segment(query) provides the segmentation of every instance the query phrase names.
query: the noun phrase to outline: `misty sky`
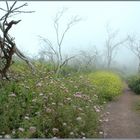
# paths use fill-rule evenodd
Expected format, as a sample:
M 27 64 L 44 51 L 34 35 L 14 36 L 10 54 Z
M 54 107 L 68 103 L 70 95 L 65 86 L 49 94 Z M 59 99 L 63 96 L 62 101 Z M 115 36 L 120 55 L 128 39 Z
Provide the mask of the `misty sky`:
M 135 34 L 140 38 L 140 23 L 139 25 L 140 19 L 140 2 L 132 1 L 124 1 L 126 2 L 118 1 L 119 2 L 114 1 L 110 2 L 106 1 L 75 1 L 77 2 L 71 1 L 54 1 L 50 2 L 44 1 L 28 1 L 28 7 L 26 7 L 22 10 L 33 10 L 37 12 L 30 14 L 25 14 L 19 15 L 14 18 L 16 20 L 23 19 L 20 23 L 12 28 L 11 34 L 15 39 L 17 46 L 23 51 L 28 53 L 26 54 L 31 54 L 36 55 L 41 46 L 39 41 L 38 34 L 49 39 L 55 44 L 56 36 L 53 24 L 53 20 L 58 10 L 62 9 L 64 7 L 68 8 L 67 12 L 64 15 L 61 21 L 60 26 L 60 33 L 61 33 L 72 16 L 77 15 L 83 19 L 71 28 L 68 33 L 63 43 L 63 53 L 76 53 L 80 50 L 86 50 L 90 48 L 91 51 L 93 46 L 95 46 L 102 52 L 105 48 L 105 41 L 107 37 L 106 30 L 106 26 L 108 22 L 113 30 L 119 29 L 118 38 L 117 36 L 116 41 L 125 38 L 129 34 Z M 124 47 L 122 45 L 116 57 L 123 62 L 129 61 L 131 63 L 137 59 L 133 57 L 133 53 Z M 0 2 L 1 8 L 4 3 L 5 2 Z M 23 2 L 18 2 L 19 4 L 26 3 L 22 1 Z

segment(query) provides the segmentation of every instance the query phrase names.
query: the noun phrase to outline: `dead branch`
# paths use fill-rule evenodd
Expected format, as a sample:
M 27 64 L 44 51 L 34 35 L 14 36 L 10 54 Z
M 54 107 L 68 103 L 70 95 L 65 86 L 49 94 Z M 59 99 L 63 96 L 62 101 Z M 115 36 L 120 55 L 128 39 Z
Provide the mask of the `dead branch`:
M 2 36 L 0 36 L 0 60 L 2 67 L 0 67 L 0 72 L 1 76 L 6 78 L 7 79 L 8 79 L 7 74 L 7 72 L 12 63 L 12 56 L 15 54 L 27 63 L 31 68 L 33 71 L 33 66 L 29 60 L 21 53 L 17 47 L 15 42 L 14 41 L 14 40 L 9 34 L 10 29 L 15 25 L 19 23 L 21 20 L 14 21 L 16 20 L 7 21 L 9 20 L 9 17 L 11 17 L 15 14 L 20 13 L 25 13 L 34 12 L 32 11 L 20 11 L 19 9 L 27 5 L 26 3 L 20 6 L 16 7 L 17 0 L 15 0 L 11 6 L 10 7 L 7 1 L 5 1 L 7 9 L 1 8 L 0 9 L 1 10 L 5 12 L 5 13 L 0 19 L 0 29 L 2 33 Z
M 54 72 L 57 74 L 55 75 L 59 74 L 60 71 L 65 64 L 66 66 L 66 63 L 72 59 L 76 57 L 77 56 L 75 56 L 64 58 L 62 54 L 62 47 L 64 39 L 65 38 L 67 33 L 71 28 L 71 27 L 77 23 L 82 20 L 82 19 L 77 16 L 72 17 L 68 23 L 67 22 L 66 26 L 62 32 L 60 34 L 59 26 L 60 28 L 60 21 L 64 14 L 67 9 L 65 8 L 64 7 L 61 11 L 57 12 L 57 13 L 53 21 L 55 33 L 56 35 L 56 44 L 58 45 L 54 46 L 53 44 L 49 39 L 41 37 L 39 38 L 46 44 L 47 48 L 47 49 L 51 49 L 45 53 L 47 53 L 47 55 L 51 55 L 49 57 L 51 58 L 54 63 L 53 62 L 54 66 Z M 54 59 L 55 57 L 55 61 Z

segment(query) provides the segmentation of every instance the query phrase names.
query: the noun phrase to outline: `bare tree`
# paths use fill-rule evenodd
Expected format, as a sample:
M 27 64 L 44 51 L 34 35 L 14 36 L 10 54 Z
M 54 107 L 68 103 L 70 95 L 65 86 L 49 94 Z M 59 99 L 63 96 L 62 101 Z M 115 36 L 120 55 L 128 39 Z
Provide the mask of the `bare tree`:
M 86 70 L 84 71 L 92 70 L 94 66 L 95 69 L 96 65 L 96 62 L 98 54 L 99 53 L 96 47 L 94 47 L 93 50 L 87 51 L 82 51 L 84 50 L 80 51 L 80 59 L 79 57 L 80 61 L 79 59 L 81 68 L 82 69 Z
M 13 2 L 14 3 L 10 6 L 7 0 L 5 1 L 6 7 L 6 9 L 0 7 L 0 10 L 4 12 L 4 14 L 0 19 L 0 32 L 1 30 L 0 39 L 0 72 L 1 76 L 6 78 L 7 79 L 8 79 L 7 74 L 6 74 L 12 62 L 12 56 L 15 54 L 25 61 L 33 70 L 33 67 L 29 60 L 22 54 L 17 47 L 13 37 L 10 36 L 9 33 L 10 30 L 13 26 L 14 25 L 18 24 L 21 20 L 16 20 L 18 21 L 13 20 L 9 20 L 12 19 L 10 18 L 18 14 L 25 13 L 31 13 L 34 11 L 21 11 L 20 9 L 27 5 L 27 3 L 24 4 L 16 7 L 17 0 Z
M 68 32 L 71 28 L 72 26 L 81 21 L 81 20 L 82 19 L 77 16 L 72 17 L 70 21 L 67 23 L 66 27 L 62 32 L 61 34 L 59 30 L 60 24 L 60 20 L 63 16 L 67 9 L 65 8 L 64 7 L 61 11 L 57 12 L 56 16 L 55 17 L 53 23 L 54 21 L 54 27 L 56 35 L 56 42 L 57 46 L 54 46 L 52 42 L 47 38 L 41 37 L 40 35 L 40 39 L 46 44 L 46 47 L 48 47 L 47 52 L 47 54 L 49 58 L 54 64 L 54 70 L 56 74 L 59 74 L 60 71 L 64 65 L 68 63 L 71 59 L 75 58 L 75 56 L 69 57 L 64 57 L 62 54 L 62 48 L 63 44 L 62 46 L 65 37 Z
M 140 73 L 140 40 L 136 39 L 136 37 L 134 36 L 128 36 L 128 45 L 127 45 L 136 57 L 137 57 L 138 61 L 138 73 Z
M 124 40 L 118 41 L 116 42 L 115 40 L 118 34 L 118 30 L 114 31 L 111 30 L 109 26 L 108 24 L 106 29 L 107 31 L 107 37 L 105 46 L 106 48 L 106 55 L 107 65 L 107 69 L 110 69 L 112 62 L 116 54 L 117 49 L 127 41 L 127 38 L 123 39 Z

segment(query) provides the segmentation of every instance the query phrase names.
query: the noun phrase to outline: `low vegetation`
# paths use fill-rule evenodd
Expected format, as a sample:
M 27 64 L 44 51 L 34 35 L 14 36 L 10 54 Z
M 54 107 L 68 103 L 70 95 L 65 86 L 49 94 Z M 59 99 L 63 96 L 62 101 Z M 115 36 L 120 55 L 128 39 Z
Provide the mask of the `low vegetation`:
M 106 101 L 110 101 L 114 99 L 115 97 L 119 96 L 122 92 L 122 82 L 119 76 L 118 75 L 111 72 L 110 72 L 101 71 L 97 72 L 89 74 L 89 78 L 92 84 L 95 85 L 97 92 L 98 90 L 98 95 L 102 100 Z
M 137 94 L 140 94 L 140 75 L 135 75 L 128 78 L 128 84 L 131 89 Z
M 11 71 L 13 79 L 10 81 L 4 80 L 0 82 L 0 104 L 1 102 L 0 111 L 0 135 L 3 139 L 4 137 L 17 138 L 50 138 L 54 137 L 63 138 L 80 138 L 85 137 L 92 138 L 99 137 L 99 114 L 102 108 L 102 107 L 99 103 L 99 98 L 97 95 L 94 85 L 90 84 L 87 77 L 82 75 L 70 76 L 65 77 L 63 76 L 57 77 L 49 70 L 45 69 L 45 65 L 40 69 L 40 65 L 36 63 L 36 72 L 34 75 L 28 71 L 27 67 L 22 63 L 18 62 L 11 67 Z
M 122 85 L 120 78 L 116 74 L 109 72 L 96 72 L 89 74 L 85 73 L 85 74 L 74 72 L 74 70 L 69 67 L 63 67 L 65 68 L 59 76 L 56 76 L 52 70 L 51 65 L 34 61 L 35 71 L 34 75 L 23 62 L 16 60 L 16 61 L 11 67 L 9 73 L 10 81 L 4 80 L 0 81 L 0 104 L 1 102 L 0 111 L 0 137 L 5 138 L 51 138 L 55 137 L 60 138 L 95 138 L 100 137 L 100 122 L 102 122 L 100 117 L 100 113 L 103 108 L 103 104 L 107 101 L 113 99 L 121 93 Z

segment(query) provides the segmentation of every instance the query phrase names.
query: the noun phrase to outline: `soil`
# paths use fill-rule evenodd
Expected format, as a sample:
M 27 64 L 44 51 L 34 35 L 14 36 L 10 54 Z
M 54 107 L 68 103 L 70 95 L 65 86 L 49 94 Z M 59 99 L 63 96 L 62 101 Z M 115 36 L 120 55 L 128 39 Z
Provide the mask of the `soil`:
M 128 87 L 126 84 L 124 90 L 122 97 L 121 95 L 118 99 L 118 100 L 112 102 L 107 105 L 105 109 L 103 125 L 102 124 L 103 133 L 103 137 L 106 138 L 140 138 L 140 114 L 139 112 L 135 110 L 135 104 L 139 101 L 140 103 L 140 95 L 137 95 L 132 92 Z

